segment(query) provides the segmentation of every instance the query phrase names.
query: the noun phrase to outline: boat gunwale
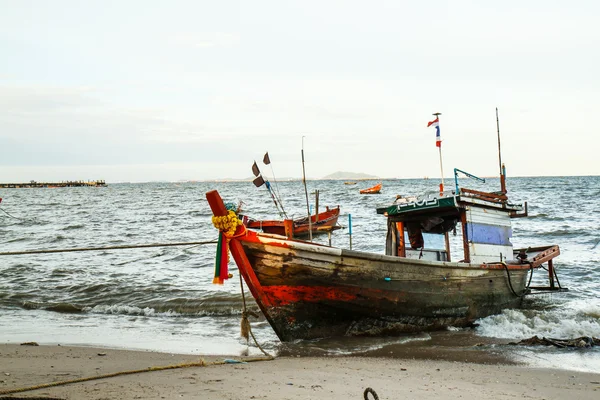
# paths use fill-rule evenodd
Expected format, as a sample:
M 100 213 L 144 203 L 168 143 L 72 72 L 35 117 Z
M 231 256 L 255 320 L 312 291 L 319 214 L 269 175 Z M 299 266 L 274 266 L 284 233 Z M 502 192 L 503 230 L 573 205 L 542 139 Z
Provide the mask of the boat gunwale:
M 352 250 L 335 247 L 330 247 L 325 245 L 294 239 L 290 239 L 284 236 L 279 235 L 253 232 L 256 236 L 256 240 L 247 240 L 247 236 L 238 238 L 241 242 L 258 243 L 264 246 L 271 246 L 310 253 L 317 254 L 322 254 L 342 258 L 347 257 L 357 259 L 387 262 L 395 264 L 406 264 L 421 265 L 425 267 L 432 267 L 463 270 L 468 269 L 476 270 L 495 269 L 522 270 L 540 267 L 532 267 L 532 263 L 512 264 L 500 262 L 478 264 L 472 263 L 423 260 Z M 552 248 L 553 244 L 548 246 L 538 246 L 538 248 Z
M 317 214 L 311 215 L 311 221 L 317 215 L 321 216 L 318 221 L 312 222 L 312 224 L 317 224 L 319 225 L 327 223 L 335 219 L 339 218 L 341 210 L 339 205 Z M 266 220 L 254 219 L 252 218 L 248 223 L 248 228 L 253 229 L 259 228 L 259 226 L 249 226 L 251 225 L 270 226 L 270 227 L 277 226 L 283 226 L 283 220 Z M 300 217 L 292 220 L 295 226 L 300 225 L 308 225 L 308 217 Z

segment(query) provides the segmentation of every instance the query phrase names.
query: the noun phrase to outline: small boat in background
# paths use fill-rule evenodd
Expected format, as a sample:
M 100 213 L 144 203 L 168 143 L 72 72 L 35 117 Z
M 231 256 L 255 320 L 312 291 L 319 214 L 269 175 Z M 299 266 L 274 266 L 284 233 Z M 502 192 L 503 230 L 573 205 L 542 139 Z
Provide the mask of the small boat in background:
M 304 217 L 291 220 L 257 220 L 248 217 L 244 225 L 248 228 L 256 230 L 261 230 L 266 233 L 274 234 L 291 237 L 307 237 L 312 229 L 312 234 L 327 233 L 341 228 L 342 227 L 337 223 L 340 211 L 340 206 L 333 208 L 326 207 L 326 211 L 312 215 L 310 226 L 309 225 L 308 217 Z M 288 224 L 288 232 L 286 232 L 286 221 Z
M 264 185 L 268 191 L 279 213 L 281 219 L 275 220 L 258 220 L 245 215 L 239 216 L 242 221 L 244 226 L 250 229 L 259 230 L 265 233 L 274 234 L 289 237 L 287 238 L 310 237 L 312 241 L 312 235 L 320 233 L 329 233 L 342 227 L 337 223 L 340 211 L 339 205 L 333 208 L 326 207 L 326 211 L 319 213 L 319 191 L 315 190 L 312 194 L 315 194 L 316 211 L 314 215 L 309 212 L 303 217 L 293 219 L 289 218 L 284 208 L 280 197 L 278 191 L 272 189 L 270 182 L 263 177 L 255 161 L 252 167 L 252 171 L 255 176 L 253 182 L 256 187 L 260 187 Z M 270 158 L 267 151 L 263 159 L 263 163 L 267 165 L 271 164 Z M 308 208 L 308 194 L 304 183 L 307 202 Z M 237 213 L 239 214 L 240 208 L 239 206 Z
M 382 188 L 382 183 L 381 183 L 369 188 L 360 190 L 360 194 L 379 194 Z
M 358 182 L 349 181 L 344 182 L 345 185 L 354 185 Z

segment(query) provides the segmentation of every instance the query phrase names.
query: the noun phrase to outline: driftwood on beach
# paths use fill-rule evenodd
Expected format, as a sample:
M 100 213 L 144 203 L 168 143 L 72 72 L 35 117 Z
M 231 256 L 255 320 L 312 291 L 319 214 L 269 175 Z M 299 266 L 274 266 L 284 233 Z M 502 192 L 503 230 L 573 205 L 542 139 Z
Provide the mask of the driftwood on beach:
M 571 339 L 560 339 L 548 338 L 544 337 L 540 338 L 537 336 L 533 336 L 533 337 L 516 342 L 508 343 L 511 345 L 538 345 L 553 346 L 561 348 L 589 348 L 600 345 L 600 339 L 592 337 L 582 337 Z

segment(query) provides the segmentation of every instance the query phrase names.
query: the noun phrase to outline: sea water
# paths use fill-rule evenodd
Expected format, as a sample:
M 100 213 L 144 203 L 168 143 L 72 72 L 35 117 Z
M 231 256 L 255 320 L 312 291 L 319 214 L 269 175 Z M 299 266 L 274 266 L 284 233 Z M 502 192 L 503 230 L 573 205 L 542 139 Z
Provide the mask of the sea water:
M 222 285 L 212 285 L 217 233 L 211 222 L 211 212 L 204 194 L 216 188 L 226 202 L 234 203 L 254 218 L 280 218 L 273 199 L 265 187 L 255 188 L 251 182 L 162 182 L 131 184 L 110 184 L 103 188 L 0 189 L 0 252 L 121 246 L 153 243 L 202 242 L 206 244 L 185 246 L 0 256 L 0 342 L 15 343 L 34 341 L 43 344 L 82 345 L 197 354 L 260 354 L 258 348 L 240 337 L 240 322 L 243 305 L 239 277 L 234 262 L 229 263 L 233 278 Z M 253 333 L 265 350 L 280 355 L 324 355 L 347 354 L 401 356 L 409 348 L 450 350 L 458 354 L 474 351 L 502 353 L 532 365 L 600 372 L 600 353 L 597 349 L 587 350 L 517 347 L 505 344 L 536 335 L 540 337 L 569 338 L 584 336 L 600 337 L 600 177 L 535 177 L 508 179 L 509 198 L 512 203 L 528 202 L 529 218 L 513 219 L 513 246 L 520 247 L 559 244 L 562 253 L 555 261 L 561 286 L 569 288 L 569 292 L 528 296 L 523 309 L 513 310 L 478 320 L 474 328 L 382 338 L 340 338 L 282 344 L 264 318 L 251 319 Z M 314 239 L 318 242 L 355 250 L 384 253 L 386 222 L 374 209 L 390 203 L 399 195 L 436 194 L 437 180 L 398 180 L 384 180 L 381 195 L 361 195 L 358 190 L 375 185 L 376 181 L 359 181 L 357 185 L 346 185 L 341 181 L 307 181 L 311 210 L 315 208 L 314 191 L 320 191 L 319 208 L 340 205 L 340 231 Z M 272 182 L 289 218 L 307 215 L 305 190 L 300 181 Z M 488 191 L 499 190 L 498 179 L 483 183 L 460 181 L 463 186 Z M 547 273 L 541 269 L 534 274 L 532 285 L 547 285 Z M 245 288 L 248 308 L 259 310 Z M 461 250 L 460 235 L 451 239 L 456 250 Z

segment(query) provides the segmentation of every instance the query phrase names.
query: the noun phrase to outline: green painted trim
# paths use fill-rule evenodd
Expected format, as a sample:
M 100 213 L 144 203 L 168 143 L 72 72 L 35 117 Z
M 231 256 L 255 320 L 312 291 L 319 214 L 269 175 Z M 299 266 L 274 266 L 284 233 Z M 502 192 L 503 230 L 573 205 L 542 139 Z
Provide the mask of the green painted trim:
M 377 208 L 377 213 L 382 214 L 387 213 L 388 216 L 406 214 L 422 210 L 431 210 L 447 208 L 457 208 L 456 197 L 452 197 L 434 198 L 418 200 L 413 202 L 405 203 L 400 203 L 389 206 Z

